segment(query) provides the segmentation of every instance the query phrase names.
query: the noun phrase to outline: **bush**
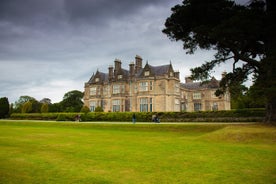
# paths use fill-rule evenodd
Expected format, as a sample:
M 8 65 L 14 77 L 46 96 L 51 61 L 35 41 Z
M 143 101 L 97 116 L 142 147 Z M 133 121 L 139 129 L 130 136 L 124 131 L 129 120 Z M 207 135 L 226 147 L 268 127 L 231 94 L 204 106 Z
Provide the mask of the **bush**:
M 80 112 L 85 113 L 89 113 L 90 111 L 89 107 L 85 106 L 82 107 Z
M 243 110 L 219 111 L 194 112 L 141 112 L 135 112 L 136 116 L 137 122 L 152 122 L 152 115 L 157 114 L 161 121 L 162 122 L 255 122 L 262 121 L 265 116 L 265 109 L 241 109 Z M 82 121 L 108 121 L 131 122 L 133 113 L 134 112 L 90 112 L 88 113 L 15 113 L 11 114 L 11 119 L 19 119 L 42 120 L 72 121 L 76 120 L 75 119 L 76 115 L 80 114 Z
M 56 120 L 57 121 L 66 121 L 66 119 L 65 114 L 59 114 Z
M 95 112 L 103 112 L 103 111 L 102 107 L 98 106 L 95 108 Z

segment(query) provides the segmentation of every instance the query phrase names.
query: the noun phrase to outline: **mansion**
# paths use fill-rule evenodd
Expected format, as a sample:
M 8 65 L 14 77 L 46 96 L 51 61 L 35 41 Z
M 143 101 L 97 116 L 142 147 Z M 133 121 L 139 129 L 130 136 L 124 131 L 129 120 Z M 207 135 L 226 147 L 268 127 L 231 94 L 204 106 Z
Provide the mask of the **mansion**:
M 197 111 L 230 110 L 230 93 L 225 93 L 224 95 L 217 97 L 215 93 L 219 86 L 219 81 L 214 78 L 208 83 L 201 84 L 200 82 L 194 82 L 187 77 L 185 83 L 181 83 L 178 71 L 175 71 L 171 63 L 166 65 L 152 66 L 147 63 L 143 66 L 141 57 L 137 55 L 135 58 L 135 62 L 129 63 L 129 69 L 123 69 L 121 65 L 121 61 L 117 59 L 114 62 L 114 67 L 109 65 L 108 73 L 97 71 L 85 84 L 84 101 L 84 105 L 90 108 L 91 111 L 94 111 L 96 107 L 101 107 L 106 112 L 123 112 L 127 111 L 134 112 L 170 112 L 185 111 L 190 112 Z

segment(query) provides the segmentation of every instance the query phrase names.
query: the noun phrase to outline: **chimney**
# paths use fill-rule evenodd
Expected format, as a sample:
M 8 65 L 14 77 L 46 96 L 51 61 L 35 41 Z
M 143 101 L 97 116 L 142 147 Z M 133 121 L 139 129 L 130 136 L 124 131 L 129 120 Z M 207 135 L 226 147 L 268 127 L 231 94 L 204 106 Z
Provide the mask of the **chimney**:
M 118 71 L 121 69 L 121 60 L 117 59 L 116 58 L 114 62 L 115 66 L 115 70 Z
M 179 75 L 180 73 L 181 72 L 178 71 L 174 72 L 174 77 L 178 79 L 179 79 Z
M 114 74 L 113 73 L 113 66 L 111 64 L 108 69 L 109 69 L 109 80 L 112 80 Z
M 222 79 L 227 75 L 227 72 L 225 71 L 224 72 L 223 71 L 221 75 Z
M 186 76 L 185 79 L 185 83 L 193 83 L 193 80 L 189 77 L 191 76 Z
M 142 60 L 141 56 L 137 55 L 136 54 L 135 61 L 135 73 L 137 73 L 142 67 Z
M 129 70 L 131 78 L 133 75 L 134 77 L 135 72 L 134 69 L 134 62 L 131 62 L 129 65 Z

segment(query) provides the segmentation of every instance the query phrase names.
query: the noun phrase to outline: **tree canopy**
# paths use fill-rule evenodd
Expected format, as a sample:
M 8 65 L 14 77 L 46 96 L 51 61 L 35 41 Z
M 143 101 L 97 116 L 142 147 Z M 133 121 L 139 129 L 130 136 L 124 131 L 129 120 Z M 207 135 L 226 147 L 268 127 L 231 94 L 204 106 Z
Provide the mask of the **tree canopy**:
M 171 40 L 183 42 L 183 48 L 190 54 L 194 54 L 197 49 L 215 50 L 214 59 L 206 62 L 200 66 L 191 69 L 193 79 L 204 80 L 208 80 L 214 67 L 222 63 L 232 63 L 233 69 L 221 81 L 221 88 L 220 92 L 224 92 L 230 86 L 237 85 L 247 80 L 249 75 L 253 73 L 254 79 L 254 85 L 258 88 L 263 90 L 263 94 L 267 103 L 267 121 L 276 121 L 276 74 L 272 71 L 276 71 L 275 57 L 276 53 L 275 44 L 276 25 L 275 16 L 275 1 L 269 0 L 251 0 L 245 5 L 239 5 L 232 1 L 224 0 L 184 0 L 182 4 L 173 7 L 171 16 L 166 19 L 164 32 Z
M 8 117 L 9 113 L 10 105 L 9 107 L 9 102 L 7 97 L 3 97 L 1 98 L 0 99 L 0 119 L 3 118 L 4 118 Z
M 62 101 L 61 100 L 61 105 L 63 109 L 63 111 L 72 112 L 80 112 L 81 109 L 83 105 L 82 99 L 83 97 L 83 92 L 77 90 L 73 90 L 66 93 L 65 94 Z

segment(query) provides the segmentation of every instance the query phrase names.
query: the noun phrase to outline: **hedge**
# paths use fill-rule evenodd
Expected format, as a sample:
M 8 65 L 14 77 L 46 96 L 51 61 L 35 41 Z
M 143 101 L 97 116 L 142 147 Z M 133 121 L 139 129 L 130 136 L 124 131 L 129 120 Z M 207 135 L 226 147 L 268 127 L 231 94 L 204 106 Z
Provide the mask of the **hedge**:
M 220 111 L 215 111 L 193 112 L 140 112 L 135 112 L 137 120 L 137 122 L 150 122 L 152 118 L 152 115 L 157 114 L 161 121 L 166 122 L 254 122 L 263 121 L 265 114 L 265 109 L 238 109 L 240 110 Z M 81 115 L 81 121 L 109 121 L 130 122 L 132 118 L 133 112 L 91 112 L 89 113 L 15 113 L 11 114 L 10 119 L 14 119 L 19 120 L 19 119 L 38 120 L 71 121 L 75 121 L 75 117 L 79 114 Z

